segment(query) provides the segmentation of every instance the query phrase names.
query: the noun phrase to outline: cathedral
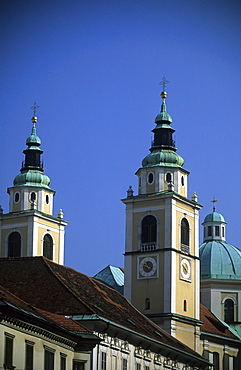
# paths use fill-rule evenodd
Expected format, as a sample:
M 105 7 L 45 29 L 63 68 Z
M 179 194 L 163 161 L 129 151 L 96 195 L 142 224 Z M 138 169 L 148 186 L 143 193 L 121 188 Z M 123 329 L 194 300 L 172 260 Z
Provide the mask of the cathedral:
M 138 191 L 136 196 L 131 186 L 127 191 L 127 196 L 122 200 L 126 208 L 126 224 L 124 269 L 109 266 L 91 278 L 64 265 L 64 234 L 67 223 L 61 209 L 55 217 L 53 211 L 54 191 L 50 186 L 50 179 L 44 172 L 40 139 L 36 134 L 36 109 L 32 118 L 31 134 L 26 141 L 25 157 L 20 172 L 13 181 L 13 186 L 8 188 L 9 200 L 9 213 L 0 212 L 0 291 L 6 312 L 1 314 L 0 334 L 5 347 L 0 349 L 0 369 L 25 369 L 43 368 L 47 370 L 61 369 L 86 370 L 157 370 L 172 369 L 186 370 L 197 369 L 236 370 L 241 369 L 241 250 L 226 242 L 226 223 L 224 217 L 216 211 L 215 200 L 213 211 L 206 216 L 203 223 L 203 244 L 199 240 L 199 211 L 202 207 L 195 192 L 188 198 L 188 172 L 184 167 L 184 160 L 177 152 L 173 138 L 172 118 L 167 111 L 167 93 L 165 87 L 167 81 L 163 79 L 160 113 L 155 117 L 154 138 L 149 151 L 136 173 L 138 184 Z M 33 355 L 36 333 L 31 337 L 26 325 L 19 322 L 29 322 L 29 317 L 14 317 L 14 310 L 8 311 L 9 306 L 16 307 L 16 312 L 31 309 L 29 315 L 33 319 L 33 309 L 42 317 L 51 321 L 51 331 L 61 320 L 56 315 L 67 318 L 82 326 L 71 332 L 71 324 L 67 321 L 63 324 L 69 331 L 68 337 L 73 341 L 68 346 L 60 328 L 54 339 L 46 334 L 38 335 L 38 346 L 43 350 L 43 359 L 36 363 Z M 15 338 L 27 348 L 25 343 L 32 345 L 30 357 L 19 356 L 13 344 Z M 83 334 L 76 347 L 76 330 Z M 36 281 L 37 275 L 43 281 L 40 288 Z M 39 360 L 41 350 L 37 349 Z

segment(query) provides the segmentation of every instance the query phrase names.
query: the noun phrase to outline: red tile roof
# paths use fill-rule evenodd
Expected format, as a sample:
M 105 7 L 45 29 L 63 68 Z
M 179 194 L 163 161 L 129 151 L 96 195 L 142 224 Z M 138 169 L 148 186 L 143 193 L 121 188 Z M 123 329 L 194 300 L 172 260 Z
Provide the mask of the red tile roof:
M 226 325 L 221 321 L 210 311 L 203 305 L 201 303 L 200 310 L 200 318 L 202 322 L 203 320 L 203 324 L 201 327 L 201 331 L 210 334 L 227 337 L 231 339 L 238 339 L 238 337 L 236 336 L 229 330 L 227 325 Z
M 95 314 L 130 330 L 153 339 L 157 341 L 198 357 L 201 358 L 198 354 L 174 338 L 143 315 L 118 292 L 105 284 L 76 271 L 71 268 L 59 265 L 43 257 L 24 257 L 20 258 L 0 258 L 0 283 L 20 298 L 41 309 L 44 309 L 50 312 L 65 315 L 90 315 Z
M 0 300 L 5 303 L 9 303 L 17 309 L 25 310 L 21 312 L 26 312 L 26 314 L 30 313 L 34 314 L 36 318 L 47 320 L 51 324 L 56 325 L 63 328 L 73 332 L 89 332 L 89 330 L 75 321 L 62 315 L 52 313 L 42 310 L 31 305 L 27 303 L 12 293 L 2 286 L 0 284 Z

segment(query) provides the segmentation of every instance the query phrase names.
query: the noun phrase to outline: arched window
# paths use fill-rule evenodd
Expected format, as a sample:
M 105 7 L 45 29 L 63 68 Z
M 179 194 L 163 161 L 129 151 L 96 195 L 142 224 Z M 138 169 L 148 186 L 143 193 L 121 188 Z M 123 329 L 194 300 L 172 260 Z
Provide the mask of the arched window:
M 17 232 L 13 232 L 9 235 L 8 240 L 8 257 L 20 257 L 21 255 L 21 237 L 19 233 Z
M 157 224 L 156 219 L 154 216 L 150 215 L 146 216 L 145 216 L 142 221 L 142 225 L 141 242 L 143 243 L 156 242 L 157 236 Z
M 145 310 L 149 310 L 150 308 L 150 300 L 151 299 L 147 298 L 145 300 Z
M 229 298 L 230 299 L 226 299 L 224 303 L 224 321 L 228 323 L 234 322 L 234 304 L 233 300 Z
M 51 260 L 53 260 L 53 241 L 52 237 L 48 234 L 47 233 L 44 237 L 43 244 L 43 256 Z
M 181 244 L 183 244 L 189 246 L 189 226 L 188 222 L 184 217 L 181 222 Z

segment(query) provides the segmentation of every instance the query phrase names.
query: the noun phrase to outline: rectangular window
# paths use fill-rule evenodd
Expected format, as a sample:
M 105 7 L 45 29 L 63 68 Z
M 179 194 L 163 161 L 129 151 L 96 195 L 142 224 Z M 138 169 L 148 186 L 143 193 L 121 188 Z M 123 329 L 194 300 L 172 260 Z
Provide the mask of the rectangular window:
M 25 342 L 26 344 L 25 348 L 26 352 L 25 357 L 25 369 L 28 370 L 33 370 L 33 356 L 34 342 L 31 342 L 26 340 Z
M 60 356 L 60 370 L 66 370 L 66 359 L 67 355 L 61 353 Z
M 10 334 L 5 332 L 5 346 L 4 363 L 4 368 L 11 368 L 13 365 L 13 343 L 14 335 Z
M 81 363 L 79 362 L 74 361 L 73 364 L 73 370 L 84 370 L 85 369 L 85 365 L 82 361 Z
M 124 359 L 123 357 L 122 362 L 122 370 L 127 370 L 127 359 Z
M 208 236 L 212 236 L 212 227 L 210 226 L 208 226 Z
M 106 352 L 101 352 L 101 370 L 106 370 L 107 355 Z
M 141 364 L 140 363 L 136 363 L 136 370 L 141 370 Z
M 215 226 L 215 236 L 220 236 L 220 227 L 219 226 Z
M 150 368 L 147 364 L 145 367 L 145 370 L 150 370 Z
M 50 349 L 45 348 L 45 352 L 44 365 L 44 370 L 54 370 L 54 351 Z
M 225 230 L 223 226 L 222 229 L 222 237 L 226 236 L 223 234 L 225 234 Z

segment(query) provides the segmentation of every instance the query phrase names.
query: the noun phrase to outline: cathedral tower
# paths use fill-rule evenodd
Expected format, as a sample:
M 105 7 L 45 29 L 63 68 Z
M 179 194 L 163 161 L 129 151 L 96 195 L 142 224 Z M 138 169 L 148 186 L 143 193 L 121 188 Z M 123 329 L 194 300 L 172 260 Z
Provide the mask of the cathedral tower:
M 175 130 L 171 127 L 172 117 L 167 113 L 166 102 L 167 94 L 165 90 L 166 79 L 163 83 L 161 110 L 155 120 L 156 126 L 153 130 L 154 138 L 149 154 L 142 160 L 142 166 L 136 173 L 138 180 L 138 195 L 134 195 L 132 188 L 127 191 L 127 198 L 122 199 L 126 206 L 126 235 L 125 258 L 125 284 L 124 293 L 127 299 L 144 314 L 178 339 L 199 352 L 199 330 L 200 326 L 199 315 L 199 256 L 198 252 L 199 242 L 199 211 L 201 207 L 197 202 L 197 197 L 194 192 L 191 200 L 187 198 L 188 190 L 188 178 L 189 172 L 183 168 L 184 161 L 182 157 L 177 154 L 173 136 Z
M 25 158 L 22 164 L 21 172 L 14 178 L 13 186 L 7 189 L 10 198 L 9 203 L 9 213 L 3 214 L 2 209 L 0 215 L 0 257 L 37 256 L 42 255 L 60 264 L 64 264 L 64 239 L 65 227 L 67 223 L 63 218 L 63 212 L 60 210 L 57 217 L 53 217 L 53 198 L 56 192 L 50 188 L 50 180 L 48 176 L 44 174 L 43 164 L 41 160 L 41 154 L 44 152 L 40 149 L 41 141 L 36 132 L 36 124 L 38 120 L 35 114 L 36 108 L 36 103 L 34 109 L 34 115 L 32 118 L 32 129 L 31 134 L 26 141 L 27 148 L 23 151 Z

